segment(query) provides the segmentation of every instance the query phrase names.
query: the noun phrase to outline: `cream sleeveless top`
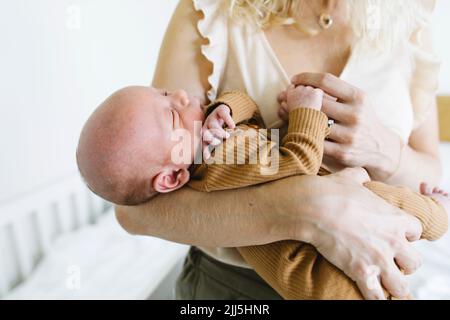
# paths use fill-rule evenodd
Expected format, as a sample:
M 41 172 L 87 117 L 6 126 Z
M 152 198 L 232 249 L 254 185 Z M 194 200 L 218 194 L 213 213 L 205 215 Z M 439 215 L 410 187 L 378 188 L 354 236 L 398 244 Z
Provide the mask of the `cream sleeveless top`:
M 278 128 L 283 124 L 277 115 L 278 105 L 276 97 L 291 81 L 271 47 L 264 33 L 249 25 L 240 24 L 230 20 L 228 14 L 229 1 L 225 0 L 193 0 L 195 9 L 203 12 L 204 18 L 198 22 L 198 30 L 203 37 L 209 39 L 208 45 L 202 46 L 202 53 L 213 65 L 213 71 L 209 78 L 210 89 L 207 96 L 212 102 L 222 91 L 239 90 L 245 92 L 258 104 L 263 120 L 268 128 Z M 426 48 L 420 41 L 421 31 L 425 29 L 427 22 L 423 20 L 414 31 L 410 41 L 401 44 L 388 53 L 375 55 L 365 55 L 356 44 L 340 78 L 366 92 L 372 102 L 378 117 L 385 126 L 399 135 L 406 144 L 412 131 L 424 121 L 429 113 L 437 90 L 440 63 L 430 48 Z M 248 266 L 235 248 L 214 248 L 200 247 L 204 252 L 221 261 L 232 265 L 244 267 Z M 331 170 L 340 169 L 337 165 L 326 163 Z

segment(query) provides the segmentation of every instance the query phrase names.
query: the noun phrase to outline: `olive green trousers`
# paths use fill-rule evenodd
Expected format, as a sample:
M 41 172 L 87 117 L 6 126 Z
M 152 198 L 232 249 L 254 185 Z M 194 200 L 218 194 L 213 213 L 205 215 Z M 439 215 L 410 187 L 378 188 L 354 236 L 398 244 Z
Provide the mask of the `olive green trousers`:
M 278 300 L 283 298 L 278 294 L 260 277 L 253 270 L 249 269 L 232 266 L 221 262 L 209 256 L 195 247 L 191 247 L 183 265 L 183 269 L 177 280 L 176 287 L 176 299 L 181 300 L 205 300 L 209 299 L 216 300 Z

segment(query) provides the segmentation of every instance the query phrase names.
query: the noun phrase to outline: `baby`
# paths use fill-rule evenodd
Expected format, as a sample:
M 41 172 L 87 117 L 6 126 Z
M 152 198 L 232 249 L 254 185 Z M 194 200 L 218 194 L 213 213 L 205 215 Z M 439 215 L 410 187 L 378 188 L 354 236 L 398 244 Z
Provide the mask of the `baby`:
M 189 181 L 189 168 L 193 160 L 183 163 L 176 164 L 171 161 L 171 151 L 178 142 L 171 138 L 177 129 L 183 129 L 195 136 L 195 122 L 203 123 L 205 117 L 200 102 L 197 98 L 188 96 L 185 91 L 181 90 L 170 93 L 166 91 L 148 87 L 128 87 L 113 94 L 94 112 L 84 127 L 81 135 L 77 152 L 77 159 L 80 171 L 90 189 L 103 198 L 117 204 L 124 205 L 136 205 L 146 202 L 155 194 L 170 192 L 179 188 Z M 199 146 L 192 145 L 191 154 L 195 153 Z
M 225 93 L 216 101 L 204 108 L 197 98 L 189 96 L 182 90 L 172 92 L 146 87 L 129 87 L 116 92 L 97 109 L 87 122 L 82 132 L 77 152 L 77 160 L 80 171 L 90 189 L 105 199 L 121 205 L 136 205 L 147 201 L 156 194 L 174 191 L 188 183 L 193 188 L 206 192 L 244 187 L 272 181 L 294 175 L 323 175 L 331 173 L 322 167 L 323 143 L 329 133 L 327 116 L 320 111 L 324 94 L 321 90 L 302 86 L 288 88 L 279 113 L 280 117 L 289 121 L 288 132 L 279 145 L 264 129 L 254 102 L 245 94 L 238 92 Z M 296 241 L 282 241 L 266 245 L 237 248 L 241 255 L 258 274 L 286 299 L 362 299 L 361 293 L 354 282 L 320 255 L 315 248 L 308 244 Z M 366 187 L 389 202 L 419 219 L 423 227 L 422 239 L 434 240 L 442 236 L 447 230 L 447 214 L 450 204 L 449 195 L 440 189 L 429 190 L 425 185 L 421 186 L 423 195 L 415 193 L 405 188 L 395 187 L 376 182 L 367 182 Z M 214 157 L 214 162 L 194 164 L 194 158 L 203 151 L 205 158 Z M 276 154 L 277 164 L 275 171 L 267 156 Z M 189 138 L 180 147 L 180 138 L 184 136 Z M 229 163 L 229 159 L 241 159 L 239 163 Z M 224 126 L 234 130 L 230 133 Z M 216 147 L 211 155 L 211 147 Z

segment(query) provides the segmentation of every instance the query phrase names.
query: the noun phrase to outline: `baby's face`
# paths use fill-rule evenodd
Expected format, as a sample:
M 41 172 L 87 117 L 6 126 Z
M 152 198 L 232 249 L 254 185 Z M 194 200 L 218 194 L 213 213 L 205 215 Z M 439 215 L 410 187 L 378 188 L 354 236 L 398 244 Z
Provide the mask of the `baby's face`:
M 165 150 L 165 153 L 171 152 L 173 147 L 179 143 L 179 133 L 187 134 L 193 139 L 195 135 L 199 134 L 198 130 L 204 120 L 204 114 L 202 107 L 198 98 L 190 96 L 183 90 L 179 90 L 171 92 L 161 89 L 149 87 L 149 104 L 153 112 L 152 118 L 153 118 L 152 124 L 157 130 L 153 133 L 157 135 L 153 142 L 162 150 Z M 190 165 L 196 148 L 191 140 L 191 151 L 192 159 L 185 165 Z
M 77 160 L 81 172 L 91 190 L 106 199 L 119 204 L 137 203 L 149 198 L 155 190 L 159 192 L 170 192 L 188 181 L 188 168 L 191 164 L 198 147 L 194 143 L 194 138 L 200 134 L 199 129 L 204 119 L 204 114 L 199 99 L 188 96 L 184 90 L 170 92 L 150 87 L 129 87 L 118 91 L 110 97 L 95 111 L 86 124 L 81 135 L 77 155 Z M 173 161 L 172 150 L 179 150 L 181 145 L 185 148 L 182 152 L 191 156 Z M 180 144 L 180 133 L 184 135 Z

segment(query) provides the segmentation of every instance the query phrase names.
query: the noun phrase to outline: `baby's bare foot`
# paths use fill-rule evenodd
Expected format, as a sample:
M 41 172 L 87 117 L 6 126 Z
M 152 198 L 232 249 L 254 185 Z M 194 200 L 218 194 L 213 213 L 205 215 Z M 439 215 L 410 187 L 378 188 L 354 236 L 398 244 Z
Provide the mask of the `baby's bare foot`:
M 436 187 L 434 188 L 429 187 L 426 183 L 422 183 L 420 186 L 420 191 L 422 195 L 428 196 L 434 199 L 438 202 L 446 209 L 447 213 L 449 213 L 450 215 L 450 198 L 449 193 L 441 189 Z

